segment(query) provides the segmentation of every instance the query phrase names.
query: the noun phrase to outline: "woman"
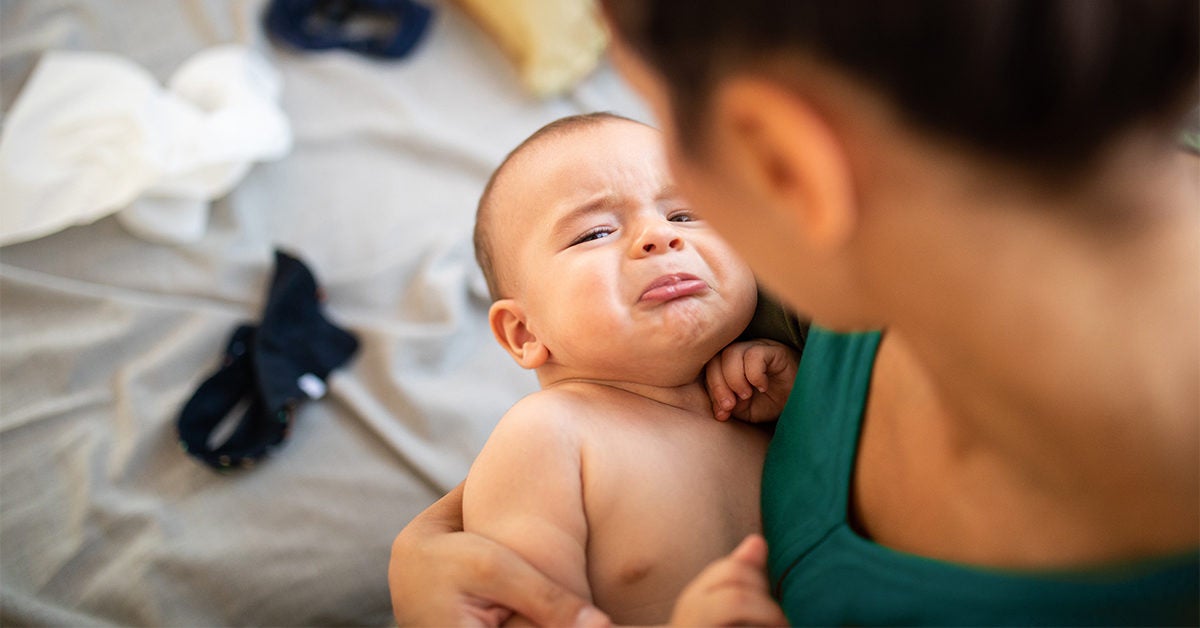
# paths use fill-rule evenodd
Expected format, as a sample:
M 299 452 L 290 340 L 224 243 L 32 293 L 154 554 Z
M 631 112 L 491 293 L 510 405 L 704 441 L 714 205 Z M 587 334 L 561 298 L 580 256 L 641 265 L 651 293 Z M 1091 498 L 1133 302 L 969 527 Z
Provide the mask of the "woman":
M 771 583 L 792 623 L 1196 623 L 1200 534 L 1200 163 L 1174 146 L 1179 121 L 1196 89 L 1198 36 L 1196 2 L 934 1 L 903 3 L 607 0 L 604 7 L 615 32 L 614 61 L 654 111 L 666 135 L 673 173 L 684 195 L 739 251 L 774 294 L 814 319 L 790 405 L 781 418 L 764 473 L 763 504 Z M 396 539 L 390 579 L 399 622 L 463 623 L 467 607 L 497 603 L 552 625 L 604 619 L 486 540 L 451 532 L 462 522 L 457 490 L 418 518 Z

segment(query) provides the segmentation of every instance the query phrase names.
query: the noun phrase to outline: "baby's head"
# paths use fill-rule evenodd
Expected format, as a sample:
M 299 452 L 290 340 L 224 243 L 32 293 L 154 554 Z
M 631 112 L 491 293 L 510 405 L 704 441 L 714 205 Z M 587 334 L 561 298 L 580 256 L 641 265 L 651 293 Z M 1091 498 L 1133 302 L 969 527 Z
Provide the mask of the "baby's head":
M 708 360 L 743 331 L 754 313 L 757 287 L 750 269 L 714 231 L 699 219 L 676 193 L 668 171 L 658 130 L 610 113 L 566 117 L 542 128 L 511 152 L 491 178 L 479 203 L 475 234 L 476 253 L 494 301 L 488 316 L 495 336 L 521 366 L 538 370 L 543 385 L 566 378 L 612 379 L 659 385 L 681 385 L 693 381 Z

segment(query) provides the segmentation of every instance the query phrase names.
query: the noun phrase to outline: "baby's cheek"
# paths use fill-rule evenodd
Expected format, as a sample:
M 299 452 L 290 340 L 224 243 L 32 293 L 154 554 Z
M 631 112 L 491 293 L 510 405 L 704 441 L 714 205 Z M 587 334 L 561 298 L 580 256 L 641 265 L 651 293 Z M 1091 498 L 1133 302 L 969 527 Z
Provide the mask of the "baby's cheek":
M 570 282 L 572 295 L 577 298 L 583 298 L 594 300 L 607 293 L 610 288 L 610 283 L 603 274 L 593 269 L 584 267 L 575 269 L 569 272 L 568 282 Z
M 757 291 L 757 282 L 754 274 L 749 265 L 719 238 L 714 237 L 712 252 L 708 257 L 708 262 L 721 284 L 721 292 L 726 295 L 727 299 L 736 303 L 740 306 L 754 308 Z M 748 300 L 749 304 L 744 303 Z
M 748 324 L 753 315 L 757 305 L 758 287 L 756 279 L 749 267 L 739 263 L 731 269 L 728 287 L 726 294 L 727 301 L 731 304 L 733 318 L 739 321 L 744 320 Z

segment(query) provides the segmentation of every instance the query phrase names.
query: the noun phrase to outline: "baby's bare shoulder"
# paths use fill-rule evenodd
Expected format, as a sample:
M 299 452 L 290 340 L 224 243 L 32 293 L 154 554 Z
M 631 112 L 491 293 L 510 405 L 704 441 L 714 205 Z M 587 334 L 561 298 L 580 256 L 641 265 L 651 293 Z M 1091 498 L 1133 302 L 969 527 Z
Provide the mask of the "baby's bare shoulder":
M 585 385 L 568 385 L 543 389 L 526 396 L 511 407 L 498 424 L 496 430 L 530 432 L 574 438 L 597 438 L 597 431 L 606 436 L 621 431 L 622 417 L 641 417 L 652 404 L 646 403 L 632 408 L 627 395 L 619 395 L 600 387 Z
M 501 418 L 473 463 L 467 484 L 468 493 L 473 486 L 499 478 L 521 477 L 521 473 L 529 473 L 532 477 L 552 472 L 577 470 L 580 459 L 580 449 L 583 439 L 568 417 L 574 410 L 571 403 L 555 394 L 543 394 L 550 391 L 539 391 L 523 398 L 511 407 Z
M 562 388 L 551 388 L 540 390 L 524 397 L 511 407 L 502 420 L 509 421 L 534 422 L 559 419 L 580 414 L 588 405 L 588 398 L 575 390 Z
M 619 394 L 605 387 L 584 383 L 575 383 L 543 389 L 526 396 L 516 403 L 505 416 L 511 415 L 525 417 L 520 420 L 539 420 L 531 417 L 582 418 L 594 416 L 598 413 L 610 413 L 621 410 L 622 403 L 618 401 L 628 398 L 629 394 Z
M 526 396 L 513 405 L 501 418 L 493 433 L 493 437 L 510 437 L 516 434 L 520 434 L 537 439 L 548 438 L 559 438 L 577 435 L 581 428 L 579 417 L 587 416 L 587 399 L 573 391 L 552 388 L 541 390 Z

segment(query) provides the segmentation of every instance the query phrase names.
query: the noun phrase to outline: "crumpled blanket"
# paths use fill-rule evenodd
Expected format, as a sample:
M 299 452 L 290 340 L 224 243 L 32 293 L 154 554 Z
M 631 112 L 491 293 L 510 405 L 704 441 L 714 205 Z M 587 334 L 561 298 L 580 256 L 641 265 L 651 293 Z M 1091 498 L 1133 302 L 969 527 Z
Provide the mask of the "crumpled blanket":
M 146 70 L 117 55 L 93 52 L 50 51 L 45 54 L 6 119 L 0 142 L 0 246 L 34 239 L 117 212 L 121 223 L 133 233 L 151 240 L 179 243 L 198 240 L 206 230 L 209 202 L 231 191 L 255 161 L 276 159 L 289 152 L 292 140 L 289 123 L 278 105 L 282 82 L 274 69 L 252 49 L 236 44 L 205 49 L 184 62 L 164 90 Z

